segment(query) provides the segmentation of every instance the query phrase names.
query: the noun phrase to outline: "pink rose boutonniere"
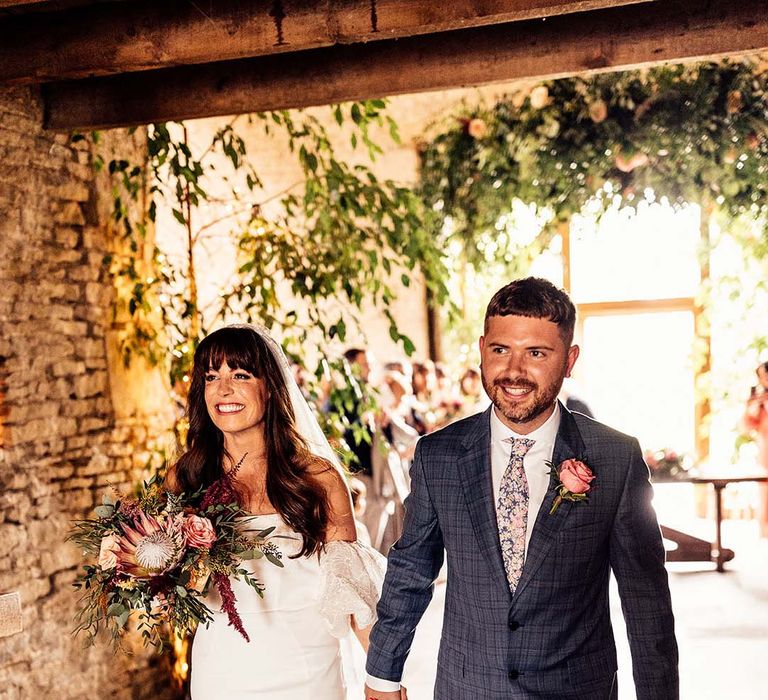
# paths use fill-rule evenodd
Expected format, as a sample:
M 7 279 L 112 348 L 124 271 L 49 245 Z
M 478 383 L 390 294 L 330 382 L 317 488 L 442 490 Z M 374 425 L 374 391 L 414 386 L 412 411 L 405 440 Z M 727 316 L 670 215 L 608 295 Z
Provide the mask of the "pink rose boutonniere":
M 554 514 L 559 506 L 564 501 L 586 501 L 592 487 L 591 482 L 596 478 L 591 470 L 584 462 L 574 459 L 566 459 L 556 468 L 550 463 L 548 463 L 551 468 L 550 474 L 554 475 L 558 482 L 555 487 L 557 491 L 557 495 L 550 510 L 550 515 Z

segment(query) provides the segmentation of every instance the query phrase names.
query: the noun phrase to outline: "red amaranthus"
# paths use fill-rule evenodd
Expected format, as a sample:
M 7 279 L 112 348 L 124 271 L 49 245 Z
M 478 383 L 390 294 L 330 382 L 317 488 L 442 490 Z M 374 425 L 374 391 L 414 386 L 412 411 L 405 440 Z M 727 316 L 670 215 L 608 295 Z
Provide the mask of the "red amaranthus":
M 229 622 L 249 643 L 249 637 L 243 625 L 242 619 L 236 609 L 236 598 L 228 576 L 220 573 L 214 573 L 211 578 L 222 600 L 221 611 L 227 614 Z M 225 474 L 208 488 L 201 504 L 201 509 L 204 510 L 211 506 L 219 505 L 226 505 L 237 502 L 238 496 L 233 486 L 231 477 Z

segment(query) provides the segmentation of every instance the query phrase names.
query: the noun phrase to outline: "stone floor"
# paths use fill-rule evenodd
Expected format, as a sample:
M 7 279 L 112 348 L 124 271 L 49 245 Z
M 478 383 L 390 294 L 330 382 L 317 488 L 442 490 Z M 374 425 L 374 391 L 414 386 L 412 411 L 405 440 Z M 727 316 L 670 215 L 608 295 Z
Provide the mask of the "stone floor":
M 735 559 L 726 565 L 726 573 L 716 573 L 712 564 L 668 563 L 680 654 L 681 700 L 765 700 L 768 696 L 765 671 L 768 666 L 768 540 L 758 538 L 756 522 L 751 521 L 726 521 L 723 526 L 723 545 L 736 551 Z M 435 596 L 418 629 L 412 651 L 406 667 L 404 680 L 411 700 L 429 700 L 432 695 L 445 589 L 444 580 L 436 586 Z M 612 610 L 619 653 L 620 697 L 624 700 L 634 700 L 629 651 L 615 585 L 611 593 Z M 712 537 L 713 524 L 705 519 L 688 518 L 685 522 L 669 522 L 670 526 L 707 539 Z M 665 503 L 656 507 L 664 523 Z

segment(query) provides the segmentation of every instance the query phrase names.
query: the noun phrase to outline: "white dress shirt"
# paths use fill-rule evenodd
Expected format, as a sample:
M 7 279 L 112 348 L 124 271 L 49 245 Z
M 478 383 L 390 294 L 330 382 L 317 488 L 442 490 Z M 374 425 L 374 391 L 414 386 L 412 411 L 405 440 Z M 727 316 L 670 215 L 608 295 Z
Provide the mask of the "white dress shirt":
M 560 423 L 560 412 L 559 405 L 556 401 L 554 411 L 544 424 L 529 434 L 523 435 L 516 433 L 506 426 L 497 415 L 495 406 L 490 413 L 491 453 L 491 472 L 494 507 L 497 507 L 501 478 L 508 465 L 513 445 L 505 441 L 508 437 L 533 439 L 535 443 L 524 456 L 523 463 L 529 490 L 529 502 L 526 537 L 526 555 L 537 516 L 547 492 L 550 478 L 549 468 L 546 463 L 552 461 L 555 441 Z M 374 677 L 367 674 L 367 686 L 373 690 L 384 692 L 395 692 L 401 689 L 400 683 Z

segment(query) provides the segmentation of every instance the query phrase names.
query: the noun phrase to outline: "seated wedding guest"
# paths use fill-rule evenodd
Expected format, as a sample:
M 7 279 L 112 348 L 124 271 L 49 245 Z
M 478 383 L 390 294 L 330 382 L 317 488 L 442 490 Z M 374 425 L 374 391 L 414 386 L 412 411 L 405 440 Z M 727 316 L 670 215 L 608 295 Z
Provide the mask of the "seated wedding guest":
M 465 370 L 460 379 L 459 384 L 461 399 L 461 406 L 453 420 L 456 420 L 473 415 L 486 409 L 490 404 L 490 400 L 483 390 L 480 373 L 477 369 L 470 367 Z
M 398 453 L 402 459 L 411 460 L 419 434 L 415 427 L 413 399 L 408 382 L 400 373 L 389 371 L 384 378 L 384 387 L 387 391 L 382 393 L 382 416 L 380 420 L 382 431 L 388 442 Z
M 463 373 L 460 378 L 459 385 L 460 391 L 463 398 L 478 401 L 483 392 L 480 372 L 472 367 L 468 367 Z
M 758 451 L 758 464 L 768 473 L 768 362 L 763 362 L 756 368 L 757 384 L 751 387 L 750 395 L 747 401 L 744 415 L 742 421 L 742 427 L 745 433 L 750 434 L 756 442 Z M 768 537 L 768 483 L 759 484 L 760 501 L 758 515 L 760 526 L 760 533 L 762 537 Z
M 406 360 L 388 361 L 384 366 L 384 370 L 387 372 L 398 372 L 410 383 L 412 384 L 413 368 L 410 362 Z
M 434 364 L 435 380 L 435 387 L 432 394 L 440 401 L 448 401 L 453 400 L 455 394 L 455 390 L 449 374 L 446 368 L 442 363 L 437 362 Z
M 244 534 L 271 528 L 285 568 L 279 568 L 259 558 L 242 562 L 265 588 L 263 598 L 241 579 L 218 580 L 215 572 L 206 603 L 214 612 L 211 624 L 197 628 L 192 649 L 191 700 L 247 697 L 256 700 L 346 700 L 340 653 L 341 641 L 355 631 L 363 646 L 367 645 L 367 628 L 374 619 L 384 564 L 382 556 L 357 540 L 349 490 L 332 451 L 292 375 L 291 369 L 278 344 L 263 329 L 247 326 L 227 326 L 205 337 L 195 352 L 187 406 L 189 425 L 185 452 L 169 470 L 166 483 L 171 491 L 193 493 L 202 488 L 214 489 L 220 502 L 236 501 L 253 516 L 242 524 Z M 231 627 L 223 609 L 234 605 L 237 614 Z
M 355 347 L 347 350 L 344 354 L 344 358 L 348 364 L 352 374 L 357 383 L 358 394 L 347 414 L 350 425 L 344 435 L 344 439 L 355 457 L 355 464 L 351 466 L 352 471 L 365 477 L 370 477 L 372 473 L 372 448 L 375 425 L 374 417 L 366 414 L 361 414 L 361 406 L 369 389 L 369 380 L 373 363 L 370 353 L 362 348 Z M 364 429 L 365 436 L 360 435 L 360 426 Z
M 312 377 L 311 373 L 301 364 L 297 362 L 292 362 L 291 367 L 293 377 L 302 394 L 309 404 L 312 409 L 316 411 L 316 406 L 322 406 L 326 400 L 326 396 L 322 395 L 318 396 L 313 396 Z M 321 385 L 319 393 L 323 394 L 325 390 Z
M 436 424 L 435 429 L 442 427 L 455 419 L 461 407 L 461 401 L 458 387 L 455 386 L 447 369 L 442 363 L 435 362 L 435 388 L 432 395 L 432 402 L 433 409 L 436 415 Z

